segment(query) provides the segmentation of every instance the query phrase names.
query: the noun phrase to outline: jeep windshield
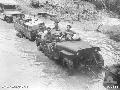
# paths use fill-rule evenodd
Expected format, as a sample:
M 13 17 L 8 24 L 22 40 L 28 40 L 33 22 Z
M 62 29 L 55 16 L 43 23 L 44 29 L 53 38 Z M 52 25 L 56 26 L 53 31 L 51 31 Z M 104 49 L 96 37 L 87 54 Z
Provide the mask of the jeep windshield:
M 4 5 L 4 10 L 9 10 L 7 11 L 12 10 L 16 10 L 16 5 Z

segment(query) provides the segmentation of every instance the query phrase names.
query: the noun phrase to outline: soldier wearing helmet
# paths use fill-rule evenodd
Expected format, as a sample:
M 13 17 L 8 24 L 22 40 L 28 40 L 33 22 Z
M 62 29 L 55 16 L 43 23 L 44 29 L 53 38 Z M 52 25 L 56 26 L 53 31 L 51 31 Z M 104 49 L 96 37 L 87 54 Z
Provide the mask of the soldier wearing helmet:
M 56 21 L 54 22 L 54 26 L 53 30 L 60 31 L 60 29 L 58 23 L 60 22 Z
M 72 26 L 71 25 L 67 25 L 67 28 L 64 34 L 65 34 L 66 41 L 67 40 L 80 40 L 79 34 L 71 30 Z
M 59 27 L 58 23 L 60 22 L 56 21 L 55 20 L 54 25 L 55 25 L 53 29 L 52 27 L 51 33 L 54 40 L 58 40 L 62 33 L 62 32 Z

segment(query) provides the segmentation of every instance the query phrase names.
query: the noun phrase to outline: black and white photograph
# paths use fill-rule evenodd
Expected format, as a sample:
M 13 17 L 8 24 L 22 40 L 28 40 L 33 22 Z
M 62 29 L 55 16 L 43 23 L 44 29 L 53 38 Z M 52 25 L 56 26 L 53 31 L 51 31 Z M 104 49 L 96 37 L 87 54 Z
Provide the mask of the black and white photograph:
M 120 90 L 120 0 L 0 0 L 0 90 Z

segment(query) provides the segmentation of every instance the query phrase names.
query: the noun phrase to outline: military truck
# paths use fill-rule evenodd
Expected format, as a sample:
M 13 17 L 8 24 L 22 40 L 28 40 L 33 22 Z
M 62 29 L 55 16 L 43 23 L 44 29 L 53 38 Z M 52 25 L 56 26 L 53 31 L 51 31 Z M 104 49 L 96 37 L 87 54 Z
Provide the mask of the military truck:
M 17 31 L 18 31 L 17 36 L 21 37 L 25 37 L 29 39 L 30 41 L 34 41 L 36 38 L 37 31 L 39 30 L 39 24 L 44 22 L 42 22 L 42 21 L 38 19 L 28 18 L 29 17 L 25 18 L 24 17 L 26 16 L 21 16 L 24 18 L 19 18 L 14 22 L 14 26 Z
M 0 19 L 1 19 L 9 23 L 13 22 L 13 18 L 16 17 L 18 17 L 16 16 L 22 13 L 17 9 L 19 6 L 18 4 L 14 2 L 15 3 L 6 1 L 4 2 L 0 1 Z

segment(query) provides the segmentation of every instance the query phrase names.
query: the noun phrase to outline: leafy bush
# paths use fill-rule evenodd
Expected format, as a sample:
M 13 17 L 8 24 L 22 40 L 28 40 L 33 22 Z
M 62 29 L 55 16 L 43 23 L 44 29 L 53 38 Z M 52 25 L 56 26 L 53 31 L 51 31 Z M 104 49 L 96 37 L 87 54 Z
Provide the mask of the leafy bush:
M 95 4 L 97 9 L 105 9 L 109 11 L 112 11 L 118 14 L 120 14 L 120 0 L 87 0 L 90 2 L 94 4 Z

